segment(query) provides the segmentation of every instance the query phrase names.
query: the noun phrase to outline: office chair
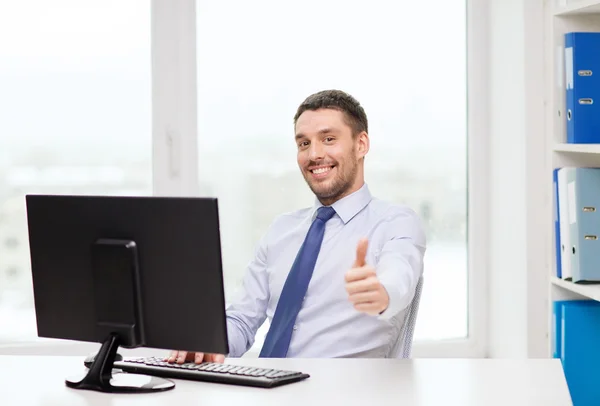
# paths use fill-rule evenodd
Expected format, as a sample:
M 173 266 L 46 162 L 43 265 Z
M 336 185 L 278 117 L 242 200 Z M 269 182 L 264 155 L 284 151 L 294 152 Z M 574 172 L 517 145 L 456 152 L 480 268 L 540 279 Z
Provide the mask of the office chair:
M 403 321 L 396 341 L 394 346 L 390 352 L 390 358 L 410 358 L 411 356 L 413 338 L 421 295 L 423 283 L 423 276 L 421 275 L 416 287 L 414 296 L 408 308 Z

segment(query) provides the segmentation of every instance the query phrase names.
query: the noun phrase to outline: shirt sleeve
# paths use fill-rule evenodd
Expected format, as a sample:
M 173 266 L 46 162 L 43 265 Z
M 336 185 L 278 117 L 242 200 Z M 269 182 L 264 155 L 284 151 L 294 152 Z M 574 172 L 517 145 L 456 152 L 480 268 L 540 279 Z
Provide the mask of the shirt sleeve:
M 389 303 L 387 309 L 377 316 L 382 319 L 390 319 L 409 306 L 414 296 L 418 281 L 423 272 L 423 260 L 426 248 L 426 240 L 424 230 L 420 220 L 415 211 L 405 209 L 391 215 L 386 225 L 386 238 L 378 256 L 378 261 L 376 267 L 377 276 L 389 295 Z
M 266 319 L 266 313 L 269 297 L 269 291 L 267 269 L 267 250 L 266 237 L 262 238 L 256 248 L 254 257 L 246 269 L 241 290 L 234 301 L 227 307 L 227 326 L 229 345 L 229 357 L 241 357 L 254 343 L 256 332 Z

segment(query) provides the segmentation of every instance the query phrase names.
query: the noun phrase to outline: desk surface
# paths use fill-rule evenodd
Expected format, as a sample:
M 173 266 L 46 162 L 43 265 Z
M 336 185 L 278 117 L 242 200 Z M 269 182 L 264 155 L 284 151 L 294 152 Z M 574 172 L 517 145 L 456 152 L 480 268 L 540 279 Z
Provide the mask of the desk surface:
M 561 406 L 572 405 L 560 361 L 553 359 L 510 360 L 496 359 L 425 359 L 405 360 L 383 359 L 302 359 L 272 360 L 244 358 L 225 361 L 231 364 L 265 366 L 307 372 L 312 376 L 304 381 L 272 389 L 253 388 L 219 384 L 176 380 L 176 388 L 166 392 L 147 394 L 108 394 L 70 389 L 65 386 L 64 378 L 82 371 L 82 357 L 42 356 L 0 356 L 0 403 L 34 406 L 97 406 L 101 405 L 122 406 L 179 404 L 184 405 L 226 405 L 261 406 L 289 404 L 294 405 L 385 405 L 412 405 L 509 406 L 528 405 Z

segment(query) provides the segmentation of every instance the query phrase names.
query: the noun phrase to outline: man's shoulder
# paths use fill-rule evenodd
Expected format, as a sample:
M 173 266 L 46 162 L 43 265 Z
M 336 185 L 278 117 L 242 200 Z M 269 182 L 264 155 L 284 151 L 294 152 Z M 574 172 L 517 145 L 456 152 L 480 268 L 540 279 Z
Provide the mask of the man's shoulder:
M 370 203 L 370 209 L 375 213 L 380 216 L 385 218 L 390 219 L 401 217 L 406 218 L 413 218 L 416 220 L 420 220 L 420 218 L 416 211 L 410 206 L 408 204 L 389 202 L 391 201 L 382 200 L 377 198 L 373 198 Z
M 376 215 L 375 215 L 387 238 L 408 237 L 420 244 L 425 245 L 426 238 L 424 225 L 420 217 L 414 209 L 407 204 L 397 203 L 376 199 L 371 200 L 371 208 Z
M 309 207 L 299 209 L 282 213 L 276 216 L 272 221 L 269 229 L 273 231 L 279 231 L 282 229 L 289 229 L 289 228 L 299 224 L 304 221 L 309 217 L 312 212 L 313 208 Z

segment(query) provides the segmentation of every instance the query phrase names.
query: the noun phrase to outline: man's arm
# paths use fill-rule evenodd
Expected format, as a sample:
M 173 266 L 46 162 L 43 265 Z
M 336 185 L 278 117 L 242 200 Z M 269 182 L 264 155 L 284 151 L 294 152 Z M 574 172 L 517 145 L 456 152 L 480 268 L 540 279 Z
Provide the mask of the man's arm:
M 378 317 L 385 319 L 393 317 L 399 312 L 409 306 L 413 298 L 418 281 L 423 271 L 423 260 L 426 247 L 426 239 L 423 227 L 416 213 L 411 210 L 406 209 L 403 211 L 394 213 L 386 225 L 386 235 L 384 244 L 378 256 L 378 261 L 376 265 L 376 273 L 379 280 L 385 289 L 389 297 L 389 305 Z
M 369 242 L 366 238 L 361 239 L 357 246 L 356 259 L 352 267 L 345 275 L 346 287 L 350 301 L 356 310 L 384 319 L 391 318 L 409 305 L 413 298 L 418 281 L 422 273 L 425 248 L 425 236 L 418 215 L 409 209 L 395 208 L 381 224 L 383 235 L 383 245 L 376 253 L 376 264 L 367 264 L 366 259 Z
M 256 331 L 263 323 L 266 317 L 266 313 L 269 297 L 269 291 L 267 269 L 267 252 L 266 235 L 259 243 L 256 249 L 255 256 L 248 266 L 245 272 L 242 289 L 238 296 L 227 309 L 227 326 L 229 341 L 229 357 L 241 357 L 254 343 Z

